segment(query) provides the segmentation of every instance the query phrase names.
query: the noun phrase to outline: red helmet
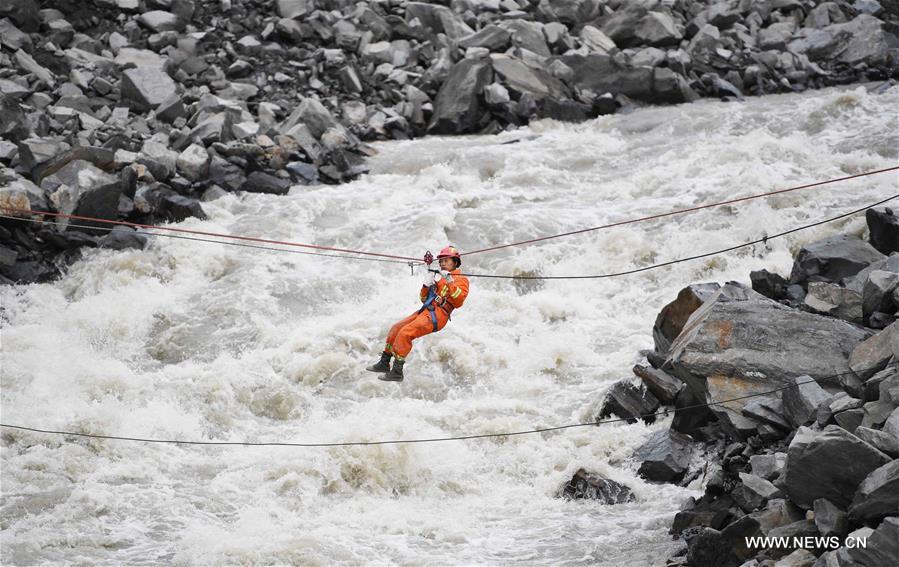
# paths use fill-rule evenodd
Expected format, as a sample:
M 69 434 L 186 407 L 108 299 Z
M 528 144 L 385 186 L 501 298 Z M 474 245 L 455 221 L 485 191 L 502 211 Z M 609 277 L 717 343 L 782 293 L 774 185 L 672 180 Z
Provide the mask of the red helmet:
M 447 246 L 440 251 L 437 257 L 438 260 L 445 258 L 452 258 L 456 259 L 457 266 L 461 266 L 462 262 L 460 253 L 455 247 L 451 246 Z

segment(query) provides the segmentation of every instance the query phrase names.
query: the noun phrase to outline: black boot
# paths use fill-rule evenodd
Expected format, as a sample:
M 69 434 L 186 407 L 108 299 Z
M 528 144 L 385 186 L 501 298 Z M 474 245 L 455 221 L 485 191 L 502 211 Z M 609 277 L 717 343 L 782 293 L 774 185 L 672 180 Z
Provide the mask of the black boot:
M 379 380 L 390 381 L 394 381 L 399 382 L 403 381 L 403 370 L 404 360 L 396 359 L 394 362 L 392 367 L 388 373 L 383 376 L 379 376 Z
M 382 352 L 381 357 L 379 361 L 373 365 L 366 368 L 366 370 L 373 372 L 380 373 L 385 373 L 389 372 L 390 368 L 390 360 L 392 356 L 389 352 Z

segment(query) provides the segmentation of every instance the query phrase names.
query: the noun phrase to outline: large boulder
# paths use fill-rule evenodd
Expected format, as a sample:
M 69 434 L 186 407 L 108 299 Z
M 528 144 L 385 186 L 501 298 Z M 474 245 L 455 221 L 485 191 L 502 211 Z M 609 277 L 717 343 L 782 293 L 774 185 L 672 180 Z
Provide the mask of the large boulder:
M 810 424 L 815 420 L 819 406 L 830 398 L 829 394 L 816 382 L 809 376 L 789 377 L 786 382 L 792 386 L 782 391 L 783 408 L 785 416 L 793 427 L 797 427 Z
M 873 471 L 868 475 L 858 488 L 849 511 L 850 520 L 857 523 L 875 521 L 891 514 L 899 512 L 899 460 L 894 460 Z
M 877 209 L 868 209 L 866 212 L 866 219 L 870 234 L 869 240 L 872 246 L 880 252 L 887 255 L 891 254 L 894 252 L 899 252 L 899 218 L 891 208 L 884 208 L 882 211 Z
M 707 283 L 703 284 L 692 284 L 682 289 L 675 300 L 663 307 L 657 317 L 652 331 L 656 352 L 663 354 L 667 353 L 672 342 L 679 335 L 690 316 L 707 300 L 713 298 L 720 289 L 720 285 L 716 283 Z
M 896 565 L 899 557 L 899 514 L 894 510 L 894 515 L 883 520 L 878 527 L 869 534 L 865 541 L 866 546 L 856 546 L 851 549 L 843 548 L 836 551 L 841 557 L 845 557 L 847 561 L 839 563 L 839 565 L 858 565 L 864 567 L 879 567 Z
M 120 179 L 101 170 L 86 160 L 74 160 L 42 181 L 41 186 L 49 195 L 57 211 L 62 213 L 101 219 L 117 220 L 119 201 L 123 189 Z M 70 223 L 81 225 L 80 230 L 93 234 L 106 234 L 109 224 L 96 221 L 76 220 L 71 221 L 63 216 L 57 222 L 58 229 L 65 230 Z
M 549 57 L 551 53 L 546 42 L 546 37 L 543 31 L 543 25 L 536 22 L 530 22 L 522 20 L 506 20 L 498 24 L 509 32 L 512 45 L 532 52 L 543 57 Z
M 677 394 L 684 385 L 681 381 L 662 370 L 640 365 L 635 365 L 633 369 L 634 374 L 642 380 L 648 391 L 658 399 L 661 404 L 668 405 L 674 405 Z
M 681 75 L 674 73 L 669 69 L 664 73 L 656 73 L 662 69 L 655 69 L 650 66 L 639 66 L 633 67 L 620 64 L 610 55 L 602 53 L 590 53 L 586 55 L 573 54 L 562 56 L 560 60 L 573 70 L 572 84 L 580 89 L 600 93 L 621 94 L 640 101 L 652 103 L 679 103 L 689 101 L 695 96 Z
M 835 317 L 856 324 L 863 324 L 863 295 L 854 290 L 831 283 L 825 282 L 809 282 L 807 295 L 804 300 L 804 306 L 814 313 Z
M 683 37 L 681 30 L 679 30 L 673 18 L 668 14 L 661 12 L 649 12 L 640 20 L 638 25 L 634 32 L 634 36 L 637 43 L 642 44 L 662 47 L 669 46 L 677 46 Z
M 642 463 L 637 471 L 647 480 L 661 482 L 676 482 L 682 479 L 687 471 L 693 452 L 692 440 L 689 436 L 670 430 L 661 430 L 652 434 L 648 440 L 635 451 L 634 458 Z
M 820 281 L 837 282 L 843 278 L 855 275 L 870 264 L 885 259 L 884 255 L 862 239 L 848 235 L 837 235 L 803 246 L 795 259 L 790 278 L 790 282 L 794 284 L 804 284 L 809 281 Z
M 529 93 L 536 101 L 546 97 L 561 98 L 570 98 L 570 93 L 565 85 L 546 71 L 532 68 L 526 65 L 522 61 L 506 55 L 493 54 L 491 58 L 493 69 L 498 79 L 511 91 L 521 93 Z
M 827 387 L 840 387 L 838 373 L 850 373 L 849 358 L 853 348 L 869 336 L 868 332 L 846 322 L 809 313 L 798 312 L 738 284 L 729 283 L 694 311 L 671 346 L 664 368 L 682 380 L 706 402 L 717 402 L 766 392 L 783 387 L 794 377 L 807 375 Z M 739 431 L 748 431 L 755 425 L 747 422 L 741 411 L 751 397 L 722 404 L 716 404 L 710 408 L 728 426 Z
M 653 423 L 655 419 L 654 412 L 659 408 L 659 402 L 652 393 L 637 387 L 626 381 L 619 381 L 612 385 L 603 400 L 597 419 L 602 420 L 614 414 L 632 423 L 640 419 L 647 423 Z
M 849 366 L 860 380 L 866 380 L 884 368 L 894 356 L 899 361 L 899 320 L 873 336 L 856 345 L 852 351 L 849 360 Z
M 789 447 L 787 460 L 783 475 L 783 485 L 791 501 L 805 509 L 811 509 L 816 499 L 825 498 L 837 506 L 845 509 L 851 504 L 852 498 L 859 486 L 871 472 L 889 462 L 889 457 L 839 426 L 829 425 L 819 432 L 800 426 Z
M 805 28 L 796 34 L 795 39 L 788 44 L 787 49 L 793 53 L 806 54 L 812 61 L 837 62 L 855 66 L 860 63 L 877 64 L 887 59 L 891 44 L 890 34 L 884 31 L 884 23 L 872 15 L 862 14 L 849 22 L 830 25 L 821 29 Z
M 489 60 L 464 59 L 452 66 L 448 77 L 441 87 L 435 101 L 433 114 L 427 130 L 433 134 L 459 134 L 473 132 L 477 127 L 481 111 L 480 96 L 485 86 L 491 83 L 493 74 Z
M 893 301 L 893 293 L 899 286 L 899 273 L 880 270 L 874 270 L 869 274 L 862 293 L 862 302 L 863 314 L 866 319 L 876 312 L 891 313 L 895 312 L 897 307 Z

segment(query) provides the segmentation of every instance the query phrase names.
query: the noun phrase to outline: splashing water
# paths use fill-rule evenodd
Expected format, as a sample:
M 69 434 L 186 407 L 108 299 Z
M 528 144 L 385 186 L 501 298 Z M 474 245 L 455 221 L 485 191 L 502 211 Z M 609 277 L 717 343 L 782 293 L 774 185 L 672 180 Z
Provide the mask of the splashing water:
M 402 384 L 380 382 L 363 368 L 376 359 L 390 324 L 416 309 L 419 280 L 402 264 L 336 260 L 160 238 L 143 251 L 90 250 L 58 283 L 2 288 L 2 422 L 78 432 L 190 440 L 324 442 L 435 437 L 512 431 L 591 420 L 608 385 L 629 375 L 640 349 L 652 347 L 651 326 L 657 311 L 692 281 L 748 281 L 749 270 L 764 268 L 786 274 L 799 245 L 838 231 L 862 233 L 863 214 L 758 246 L 631 276 L 607 280 L 527 282 L 473 279 L 471 296 L 444 331 L 416 341 Z M 534 435 L 446 443 L 335 448 L 193 447 L 56 437 L 7 429 L 2 431 L 2 563 L 177 564 L 425 564 L 657 565 L 680 546 L 666 532 L 681 503 L 701 488 L 646 484 L 630 454 L 665 421 L 649 426 L 626 423 Z M 380 144 L 369 175 L 347 186 L 295 187 L 286 198 L 254 194 L 228 195 L 204 206 L 210 220 L 183 222 L 190 228 L 414 256 L 449 243 L 470 250 L 896 165 L 899 87 L 874 96 L 860 87 L 726 103 L 708 102 L 638 111 L 575 125 L 546 121 L 494 137 L 437 138 Z M 466 257 L 464 268 L 474 273 L 576 275 L 615 272 L 732 245 L 855 209 L 896 192 L 897 176 L 890 173 L 701 212 Z M 632 487 L 637 502 L 614 506 L 557 499 L 558 490 L 581 466 Z

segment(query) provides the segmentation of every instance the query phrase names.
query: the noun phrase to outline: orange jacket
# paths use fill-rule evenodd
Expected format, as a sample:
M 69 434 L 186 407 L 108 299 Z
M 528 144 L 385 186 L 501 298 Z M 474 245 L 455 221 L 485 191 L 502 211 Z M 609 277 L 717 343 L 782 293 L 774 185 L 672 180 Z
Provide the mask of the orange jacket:
M 469 281 L 465 276 L 461 274 L 461 270 L 458 268 L 451 271 L 452 282 L 448 282 L 442 278 L 437 281 L 437 296 L 434 301 L 434 305 L 442 308 L 449 315 L 454 309 L 462 306 L 469 292 Z M 428 296 L 428 286 L 422 286 L 420 293 L 420 299 L 423 303 Z

